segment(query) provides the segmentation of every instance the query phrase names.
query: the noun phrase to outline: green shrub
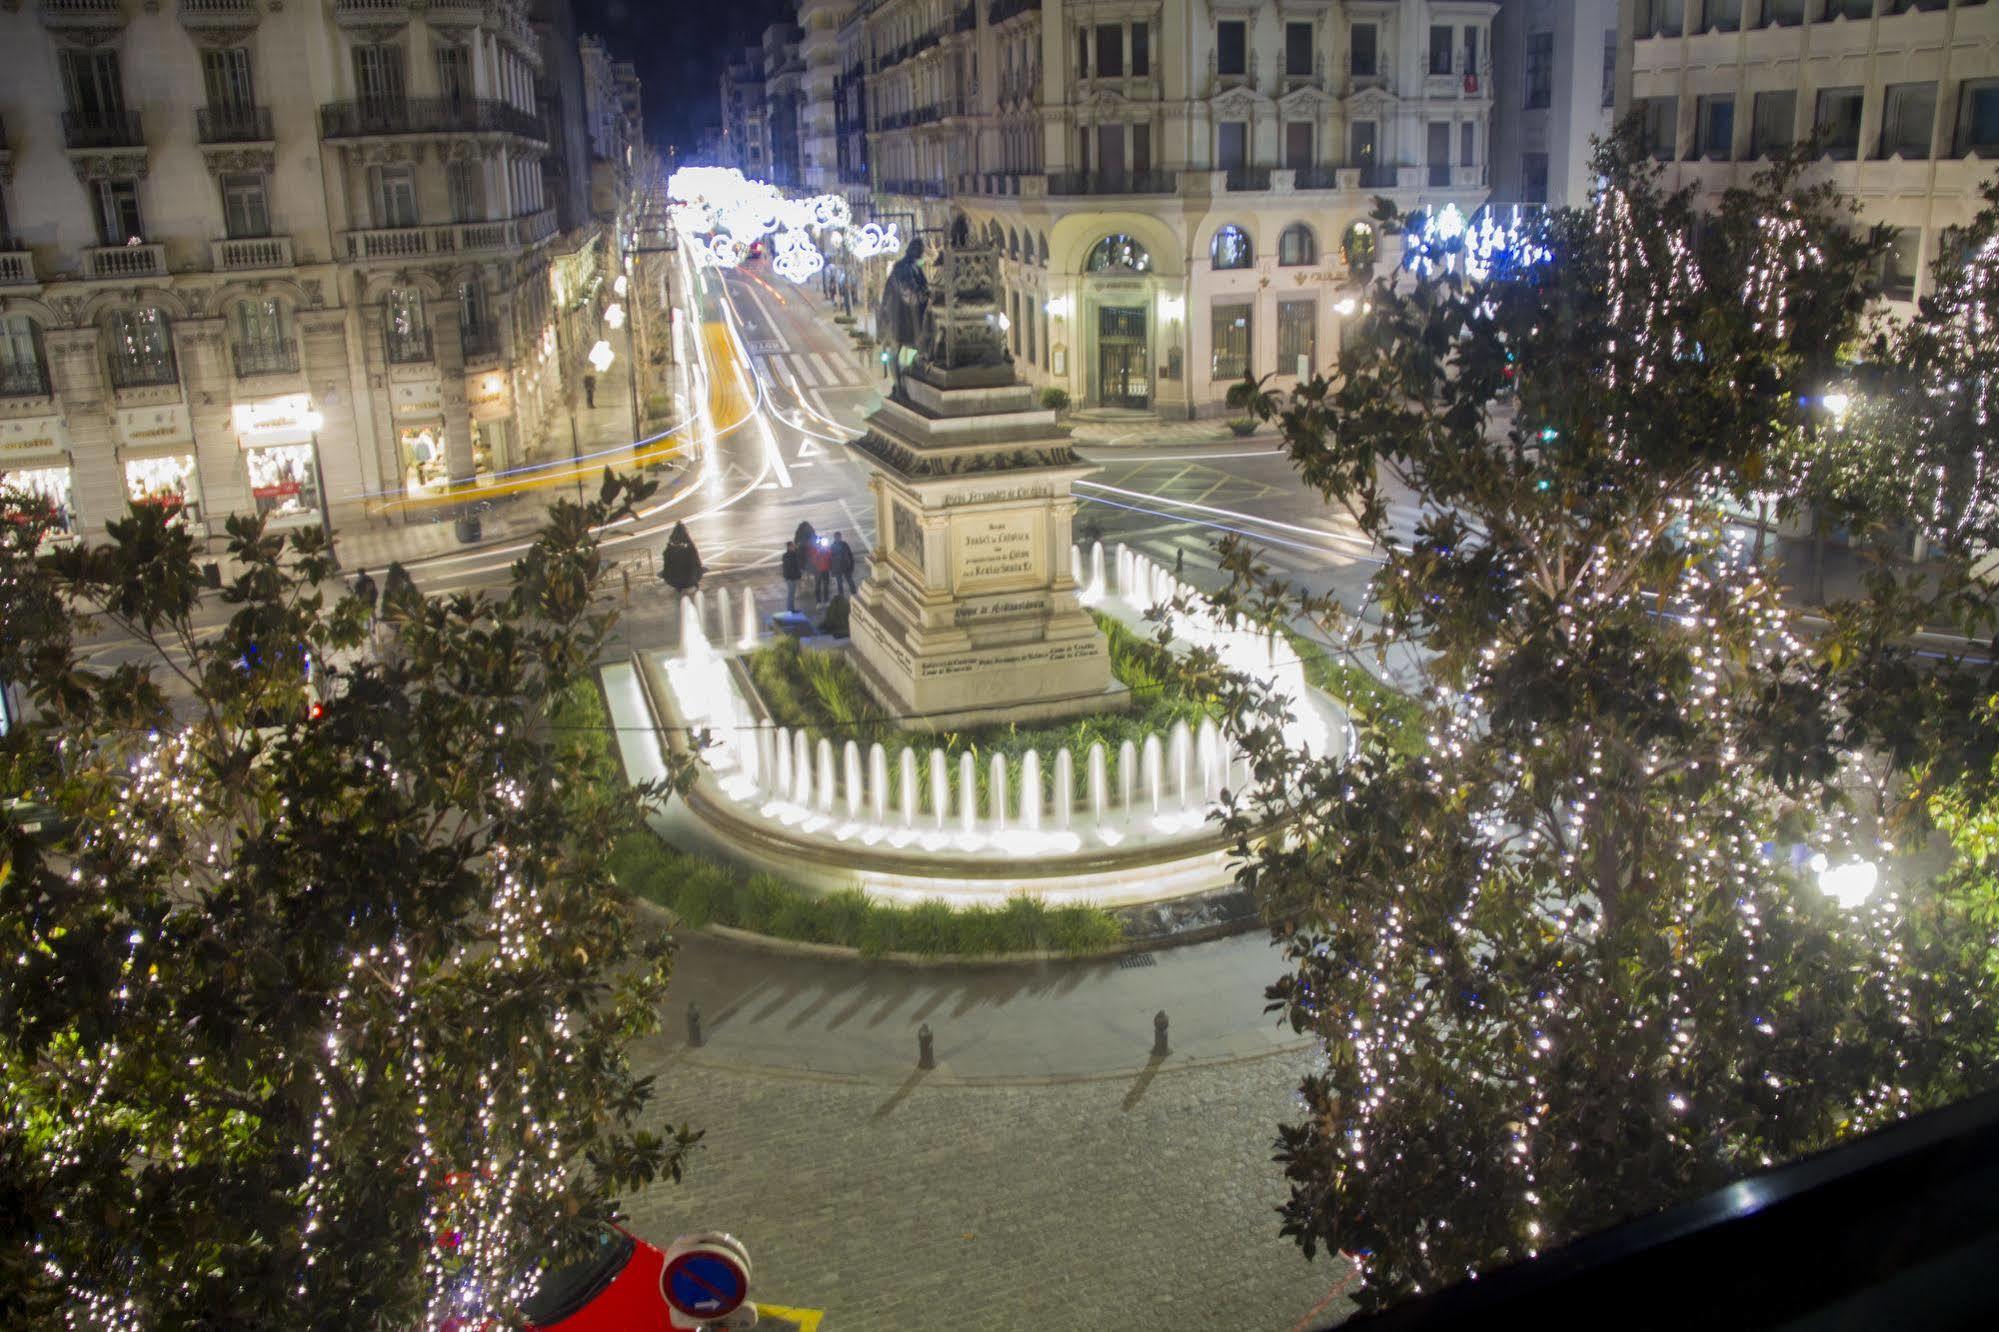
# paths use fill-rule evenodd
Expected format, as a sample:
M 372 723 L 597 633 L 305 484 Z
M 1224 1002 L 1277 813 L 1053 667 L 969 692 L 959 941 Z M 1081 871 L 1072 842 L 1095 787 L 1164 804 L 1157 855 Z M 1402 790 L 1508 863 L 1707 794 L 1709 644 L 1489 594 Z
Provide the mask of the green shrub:
M 1336 655 L 1333 650 L 1286 625 L 1282 629 L 1288 643 L 1299 656 L 1307 683 L 1342 702 L 1358 725 L 1379 728 L 1392 751 L 1407 757 L 1420 753 L 1424 747 L 1425 716 L 1421 702 L 1387 684 L 1356 663 Z
M 1043 389 L 1040 395 L 1040 403 L 1043 408 L 1059 412 L 1067 410 L 1071 401 L 1070 396 L 1065 389 L 1053 385 Z

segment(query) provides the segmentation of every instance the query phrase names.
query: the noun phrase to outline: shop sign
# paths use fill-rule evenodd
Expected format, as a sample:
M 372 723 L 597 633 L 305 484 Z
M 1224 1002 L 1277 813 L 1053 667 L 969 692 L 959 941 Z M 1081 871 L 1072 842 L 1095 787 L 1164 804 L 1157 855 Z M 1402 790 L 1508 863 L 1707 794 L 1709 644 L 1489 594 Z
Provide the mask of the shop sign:
M 63 418 L 59 416 L 0 419 L 0 457 L 14 458 L 67 451 L 69 443 Z
M 395 384 L 391 390 L 392 411 L 396 416 L 433 417 L 442 415 L 441 391 L 436 381 L 423 383 Z
M 484 421 L 504 418 L 512 413 L 512 397 L 508 377 L 500 373 L 488 373 L 468 377 L 467 382 L 469 412 L 473 419 Z
M 185 403 L 117 409 L 114 413 L 114 427 L 120 441 L 128 447 L 141 448 L 170 443 L 190 443 L 194 440 L 189 410 Z
M 233 405 L 232 421 L 241 445 L 246 448 L 305 440 L 323 425 L 323 416 L 313 406 L 310 394 L 298 393 Z

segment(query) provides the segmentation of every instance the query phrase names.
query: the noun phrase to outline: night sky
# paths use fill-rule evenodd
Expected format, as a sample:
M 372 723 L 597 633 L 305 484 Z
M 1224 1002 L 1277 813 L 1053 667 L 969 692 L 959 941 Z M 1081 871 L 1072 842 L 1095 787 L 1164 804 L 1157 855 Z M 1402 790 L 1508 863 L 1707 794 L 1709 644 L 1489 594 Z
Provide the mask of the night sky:
M 764 27 L 782 17 L 795 22 L 795 0 L 574 0 L 579 33 L 594 33 L 605 38 L 613 58 L 633 60 L 641 81 L 648 136 L 664 158 L 667 144 L 677 145 L 683 154 L 692 151 L 701 127 L 719 120 L 718 85 L 723 66 L 760 35 Z

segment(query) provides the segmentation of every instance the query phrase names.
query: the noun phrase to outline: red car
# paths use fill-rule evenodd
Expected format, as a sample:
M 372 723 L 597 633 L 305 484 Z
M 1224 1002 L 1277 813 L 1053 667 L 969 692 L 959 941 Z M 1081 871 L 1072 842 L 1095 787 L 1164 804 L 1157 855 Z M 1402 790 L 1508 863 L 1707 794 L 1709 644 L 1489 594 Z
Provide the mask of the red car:
M 670 1312 L 661 1287 L 664 1252 L 614 1226 L 600 1232 L 595 1250 L 572 1263 L 545 1275 L 537 1295 L 523 1307 L 531 1327 L 542 1332 L 670 1332 Z

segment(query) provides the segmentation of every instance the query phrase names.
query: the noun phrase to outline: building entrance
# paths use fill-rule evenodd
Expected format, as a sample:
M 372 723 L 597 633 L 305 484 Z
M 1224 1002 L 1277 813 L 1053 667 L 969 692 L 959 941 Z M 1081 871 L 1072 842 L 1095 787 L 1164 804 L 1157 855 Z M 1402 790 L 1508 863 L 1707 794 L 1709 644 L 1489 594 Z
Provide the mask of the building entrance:
M 1145 307 L 1106 307 L 1099 309 L 1098 352 L 1098 377 L 1100 404 L 1107 407 L 1147 411 L 1151 406 L 1150 376 Z

